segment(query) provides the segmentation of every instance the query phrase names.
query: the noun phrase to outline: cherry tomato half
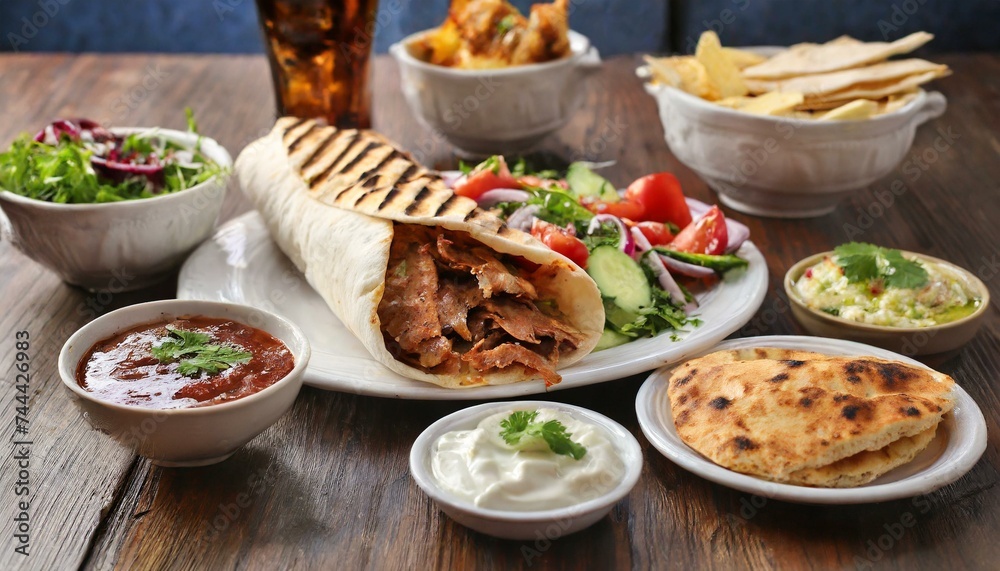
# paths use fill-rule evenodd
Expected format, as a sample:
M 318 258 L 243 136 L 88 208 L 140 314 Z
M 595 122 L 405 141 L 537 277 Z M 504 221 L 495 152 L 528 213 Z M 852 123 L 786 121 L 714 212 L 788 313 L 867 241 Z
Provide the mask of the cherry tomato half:
M 658 222 L 645 221 L 636 223 L 629 220 L 624 220 L 629 227 L 637 227 L 646 238 L 652 246 L 659 246 L 669 244 L 674 240 L 674 236 L 665 224 Z
M 626 200 L 622 200 L 618 202 L 607 202 L 599 200 L 584 200 L 583 205 L 596 214 L 608 214 L 616 216 L 620 218 L 634 220 L 642 220 L 644 215 L 644 209 L 642 205 L 636 202 Z
M 482 194 L 490 190 L 501 188 L 519 189 L 523 188 L 512 175 L 503 157 L 498 155 L 483 162 L 455 185 L 454 192 L 459 195 L 474 199 L 478 199 Z
M 705 254 L 720 255 L 724 253 L 728 242 L 728 233 L 723 213 L 717 206 L 713 206 L 705 215 L 689 224 L 681 230 L 671 243 L 671 247 L 679 251 Z
M 589 252 L 585 244 L 560 226 L 537 219 L 532 223 L 531 235 L 542 242 L 552 250 L 565 256 L 582 268 L 586 268 Z
M 643 216 L 634 220 L 661 222 L 670 222 L 682 229 L 692 222 L 692 216 L 682 191 L 680 183 L 673 174 L 666 172 L 645 175 L 631 183 L 625 193 L 625 201 L 633 201 L 643 206 Z

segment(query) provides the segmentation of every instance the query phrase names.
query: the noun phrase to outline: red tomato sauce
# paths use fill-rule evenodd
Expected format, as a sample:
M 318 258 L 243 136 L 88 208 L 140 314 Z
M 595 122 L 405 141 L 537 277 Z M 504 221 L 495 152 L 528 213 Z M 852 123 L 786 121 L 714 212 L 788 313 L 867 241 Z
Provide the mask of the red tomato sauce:
M 102 399 L 113 403 L 159 409 L 189 408 L 233 401 L 261 391 L 287 375 L 294 368 L 294 357 L 284 343 L 262 330 L 229 320 L 200 317 L 186 317 L 167 322 L 141 325 L 96 343 L 78 365 L 76 380 L 81 387 Z M 176 371 L 180 363 L 176 360 L 164 363 L 152 354 L 152 348 L 172 339 L 167 325 L 177 329 L 208 334 L 211 338 L 211 344 L 228 346 L 252 353 L 249 362 L 230 366 L 214 375 L 200 370 L 197 376 L 185 376 Z

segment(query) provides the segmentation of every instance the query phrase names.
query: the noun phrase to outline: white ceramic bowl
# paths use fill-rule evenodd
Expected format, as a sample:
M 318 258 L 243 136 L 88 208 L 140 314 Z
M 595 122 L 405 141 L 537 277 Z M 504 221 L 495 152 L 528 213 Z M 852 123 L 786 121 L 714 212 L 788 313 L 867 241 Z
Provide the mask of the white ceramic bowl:
M 646 89 L 657 101 L 667 144 L 678 159 L 702 177 L 719 195 L 722 202 L 733 209 L 752 215 L 789 218 L 814 217 L 830 213 L 842 198 L 879 180 L 891 172 L 909 152 L 918 125 L 943 114 L 947 105 L 944 95 L 921 91 L 913 101 L 894 112 L 859 121 L 822 121 L 754 115 L 719 106 L 672 87 L 647 84 Z
M 542 538 L 551 540 L 582 530 L 603 518 L 637 483 L 643 464 L 641 449 L 637 441 L 627 429 L 608 417 L 581 407 L 556 402 L 536 401 L 513 401 L 482 404 L 462 409 L 439 420 L 423 431 L 413 444 L 410 454 L 410 472 L 418 485 L 446 514 L 460 524 L 482 533 L 506 539 L 535 540 Z M 616 486 L 601 496 L 569 507 L 540 511 L 505 511 L 481 508 L 441 487 L 433 474 L 431 463 L 431 452 L 436 441 L 447 432 L 473 429 L 487 416 L 509 410 L 532 410 L 543 407 L 563 411 L 582 421 L 598 426 L 606 431 L 624 465 L 624 476 Z
M 98 204 L 60 204 L 23 197 L 6 190 L 0 190 L 0 207 L 8 220 L 0 219 L 5 234 L 22 253 L 56 273 L 66 282 L 92 290 L 121 291 L 137 289 L 163 279 L 200 243 L 212 233 L 225 196 L 232 160 L 227 151 L 214 140 L 202 137 L 201 146 L 203 153 L 224 168 L 226 173 L 186 190 L 144 199 Z M 197 136 L 191 133 L 165 129 L 157 129 L 165 138 L 186 146 L 194 146 Z M 126 134 L 151 130 L 136 128 L 114 128 L 113 133 Z
M 391 46 L 390 51 L 399 64 L 402 90 L 412 111 L 423 124 L 448 140 L 460 154 L 477 156 L 504 153 L 522 153 L 565 125 L 585 99 L 585 77 L 600 67 L 600 56 L 586 37 L 575 32 L 568 32 L 572 54 L 562 59 L 542 63 L 487 70 L 456 69 L 432 64 L 417 58 L 415 48 L 418 42 L 433 30 L 427 30 L 409 36 Z
M 301 387 L 303 377 L 310 355 L 310 344 L 296 325 L 271 313 L 252 307 L 219 302 L 178 300 L 165 300 L 129 306 L 106 314 L 84 326 L 69 338 L 59 354 L 58 368 L 63 383 L 84 417 L 92 427 L 114 437 L 118 442 L 162 466 L 201 466 L 221 462 L 278 420 L 292 405 Z M 192 315 L 228 319 L 261 329 L 282 341 L 294 355 L 294 368 L 289 374 L 261 391 L 233 401 L 201 407 L 162 410 L 112 403 L 101 399 L 77 385 L 76 375 L 79 364 L 93 345 L 120 332 L 141 325 Z

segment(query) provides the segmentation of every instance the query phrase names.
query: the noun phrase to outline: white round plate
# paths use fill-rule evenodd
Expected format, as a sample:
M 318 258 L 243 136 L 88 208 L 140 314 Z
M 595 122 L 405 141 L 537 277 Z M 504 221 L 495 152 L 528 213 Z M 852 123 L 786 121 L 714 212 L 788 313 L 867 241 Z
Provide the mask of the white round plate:
M 716 464 L 685 444 L 677 434 L 671 413 L 667 389 L 673 367 L 667 366 L 654 372 L 641 387 L 636 397 L 636 410 L 641 429 L 652 445 L 670 460 L 685 469 L 711 481 L 739 490 L 772 499 L 811 504 L 851 504 L 880 502 L 925 494 L 957 480 L 974 466 L 985 450 L 987 441 L 985 417 L 972 398 L 959 385 L 955 386 L 956 403 L 953 410 L 944 417 L 934 440 L 912 461 L 885 474 L 868 484 L 852 488 L 816 488 L 771 482 L 729 470 Z M 827 338 L 800 336 L 765 336 L 730 340 L 704 352 L 761 347 L 772 347 L 813 351 L 830 355 L 865 355 L 900 361 L 924 368 L 928 367 L 902 355 L 860 343 Z
M 270 237 L 263 221 L 255 211 L 235 219 L 222 226 L 187 259 L 180 272 L 177 296 L 181 299 L 200 299 L 241 303 L 274 312 L 296 323 L 310 340 L 313 352 L 305 378 L 305 383 L 319 388 L 366 395 L 412 399 L 461 400 L 508 398 L 547 392 L 542 380 L 456 390 L 406 378 L 383 367 L 341 323 Z M 678 334 L 679 340 L 672 340 L 670 332 L 588 355 L 580 361 L 559 371 L 564 380 L 548 390 L 566 389 L 621 378 L 685 359 L 714 345 L 749 321 L 763 301 L 768 285 L 768 271 L 762 253 L 750 242 L 746 242 L 737 253 L 749 262 L 748 268 L 731 272 L 715 287 L 697 296 L 700 308 L 693 313 L 703 324 Z

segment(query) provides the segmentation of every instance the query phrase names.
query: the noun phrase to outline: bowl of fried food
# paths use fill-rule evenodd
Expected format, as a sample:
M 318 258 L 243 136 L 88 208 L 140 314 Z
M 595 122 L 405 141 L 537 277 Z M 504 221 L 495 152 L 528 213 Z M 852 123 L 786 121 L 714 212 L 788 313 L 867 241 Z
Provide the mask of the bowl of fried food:
M 800 44 L 786 48 L 737 49 L 722 47 L 715 32 L 703 33 L 693 56 L 648 57 L 638 74 L 647 79 L 646 89 L 657 101 L 667 143 L 679 160 L 697 173 L 719 194 L 722 202 L 736 210 L 753 215 L 790 218 L 816 217 L 830 213 L 844 197 L 885 177 L 902 161 L 912 145 L 917 127 L 945 112 L 946 100 L 940 93 L 923 91 L 922 84 L 950 74 L 948 67 L 917 58 L 889 59 L 913 51 L 934 37 L 922 31 L 893 42 L 862 42 L 845 36 L 823 44 Z
M 585 36 L 569 30 L 566 0 L 535 4 L 527 17 L 505 0 L 454 0 L 448 18 L 440 27 L 416 33 L 391 46 L 390 51 L 400 66 L 402 91 L 410 107 L 419 121 L 452 144 L 460 155 L 473 156 L 525 152 L 549 135 L 563 127 L 584 101 L 586 77 L 600 66 L 600 57 Z

